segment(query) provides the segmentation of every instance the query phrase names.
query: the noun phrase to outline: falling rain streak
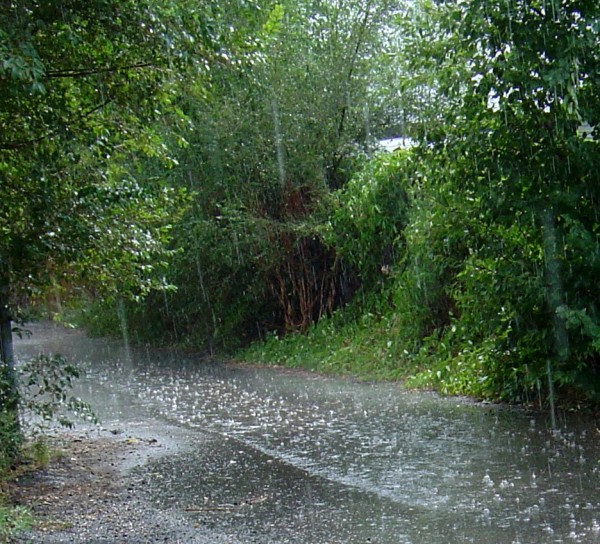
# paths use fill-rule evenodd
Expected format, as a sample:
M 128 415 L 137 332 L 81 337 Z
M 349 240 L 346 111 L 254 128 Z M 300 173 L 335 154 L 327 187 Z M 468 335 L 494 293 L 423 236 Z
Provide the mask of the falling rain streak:
M 285 183 L 286 174 L 285 171 L 285 162 L 282 131 L 281 120 L 277 100 L 273 98 L 271 101 L 271 108 L 273 120 L 274 137 L 277 161 L 279 178 L 279 180 L 282 187 Z

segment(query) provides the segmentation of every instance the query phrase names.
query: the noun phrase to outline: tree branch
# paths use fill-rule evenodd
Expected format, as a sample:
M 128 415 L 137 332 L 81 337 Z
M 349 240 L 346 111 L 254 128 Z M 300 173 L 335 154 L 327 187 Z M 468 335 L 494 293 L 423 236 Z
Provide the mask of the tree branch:
M 364 40 L 364 33 L 368 23 L 371 14 L 372 0 L 369 0 L 366 7 L 364 15 L 359 28 L 357 41 L 353 51 L 353 53 L 349 63 L 349 68 L 346 79 L 346 91 L 350 84 L 355 70 L 355 69 L 358 56 Z M 338 138 L 343 133 L 346 115 L 347 115 L 347 105 L 343 105 L 338 126 Z
M 129 65 L 103 68 L 83 69 L 75 69 L 53 70 L 46 72 L 45 77 L 48 78 L 73 78 L 84 77 L 106 73 L 113 73 L 130 70 L 134 70 L 146 68 L 153 68 L 157 66 L 153 63 L 149 62 L 137 63 Z
M 59 128 L 57 127 L 36 138 L 31 138 L 33 139 L 8 142 L 0 142 L 0 150 L 13 150 L 31 146 L 49 138 L 58 132 Z M 81 114 L 72 124 L 75 122 L 80 121 L 92 115 L 96 112 L 103 108 L 108 104 L 114 100 L 110 98 L 100 104 Z

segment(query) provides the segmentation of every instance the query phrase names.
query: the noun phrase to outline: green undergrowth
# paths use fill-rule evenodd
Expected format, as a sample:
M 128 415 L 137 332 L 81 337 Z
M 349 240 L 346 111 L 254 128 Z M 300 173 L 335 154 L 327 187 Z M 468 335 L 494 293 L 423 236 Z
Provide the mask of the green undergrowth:
M 353 308 L 345 310 L 339 310 L 330 317 L 322 319 L 305 333 L 289 334 L 282 336 L 274 334 L 268 336 L 265 340 L 256 342 L 237 353 L 236 360 L 269 365 L 279 365 L 291 368 L 299 368 L 327 374 L 349 375 L 369 380 L 401 380 L 413 375 L 417 369 L 414 362 L 405 348 L 398 340 L 397 321 L 393 314 L 384 314 L 374 311 L 356 312 Z
M 29 529 L 35 525 L 36 520 L 27 507 L 11 504 L 5 493 L 6 488 L 12 480 L 45 467 L 53 459 L 60 453 L 51 448 L 42 436 L 35 439 L 27 442 L 19 450 L 18 456 L 9 463 L 5 463 L 0 469 L 0 543 L 9 542 L 20 533 Z
M 12 538 L 19 533 L 28 529 L 33 525 L 33 518 L 30 512 L 25 507 L 19 506 L 4 506 L 0 504 L 0 542 L 10 542 Z

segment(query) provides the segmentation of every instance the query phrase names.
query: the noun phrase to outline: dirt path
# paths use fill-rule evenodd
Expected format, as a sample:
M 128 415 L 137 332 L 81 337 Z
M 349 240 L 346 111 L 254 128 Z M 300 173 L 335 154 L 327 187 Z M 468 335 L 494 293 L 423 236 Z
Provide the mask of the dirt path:
M 14 539 L 14 543 L 155 543 L 159 542 L 180 543 L 238 543 L 233 537 L 202 526 L 196 526 L 184 512 L 162 510 L 152 505 L 144 492 L 144 467 L 148 461 L 179 450 L 182 446 L 175 437 L 166 435 L 149 437 L 145 434 L 119 433 L 115 435 L 108 431 L 80 434 L 64 433 L 52 439 L 52 445 L 60 449 L 62 454 L 43 469 L 21 477 L 10 486 L 9 493 L 13 503 L 27 506 L 38 521 L 36 527 Z

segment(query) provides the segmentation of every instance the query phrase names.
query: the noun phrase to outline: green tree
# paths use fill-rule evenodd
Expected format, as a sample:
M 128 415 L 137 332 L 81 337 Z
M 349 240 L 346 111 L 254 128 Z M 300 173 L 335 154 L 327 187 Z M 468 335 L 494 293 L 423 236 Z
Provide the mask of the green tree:
M 459 264 L 445 281 L 444 293 L 453 300 L 442 333 L 444 346 L 452 346 L 448 356 L 471 370 L 470 382 L 483 384 L 479 392 L 515 398 L 546 381 L 547 361 L 552 361 L 554 383 L 581 391 L 593 399 L 599 393 L 598 310 L 593 279 L 598 271 L 599 241 L 597 227 L 598 147 L 597 126 L 600 115 L 598 83 L 600 76 L 600 8 L 596 1 L 495 2 L 480 0 L 473 2 L 421 2 L 404 21 L 406 66 L 417 74 L 416 82 L 432 99 L 413 110 L 417 137 L 427 142 L 420 153 L 429 173 L 428 191 L 437 191 L 432 235 L 451 240 L 462 232 L 461 243 L 449 257 Z M 457 364 L 444 365 L 450 374 L 460 372 Z M 403 85 L 415 89 L 408 76 Z M 487 346 L 483 351 L 468 346 Z
M 198 196 L 175 237 L 185 250 L 179 254 L 172 279 L 179 289 L 169 297 L 167 313 L 162 297 L 150 297 L 146 310 L 168 324 L 165 329 L 181 335 L 242 339 L 265 330 L 302 330 L 350 296 L 346 268 L 323 242 L 318 227 L 326 220 L 329 191 L 345 184 L 364 152 L 370 131 L 376 132 L 384 118 L 383 109 L 378 106 L 371 89 L 372 69 L 382 43 L 380 28 L 388 9 L 387 2 L 353 0 L 340 2 L 263 2 L 261 11 L 246 12 L 234 4 L 223 15 L 235 29 L 244 28 L 255 40 L 212 71 L 213 92 L 208 100 L 199 100 L 192 94 L 184 108 L 195 128 L 188 148 L 180 154 L 179 183 L 194 190 Z
M 211 7 L 209 3 L 98 0 L 90 2 L 21 0 L 0 5 L 0 329 L 2 368 L 0 409 L 14 412 L 17 400 L 12 346 L 11 319 L 16 319 L 16 294 L 61 278 L 92 286 L 106 296 L 122 291 L 133 297 L 143 296 L 153 289 L 165 287 L 163 276 L 170 228 L 182 199 L 158 176 L 147 178 L 144 166 L 145 156 L 168 166 L 172 161 L 156 130 L 157 123 L 176 125 L 183 121 L 176 108 L 177 85 L 193 76 L 198 86 L 216 47 L 210 33 Z

